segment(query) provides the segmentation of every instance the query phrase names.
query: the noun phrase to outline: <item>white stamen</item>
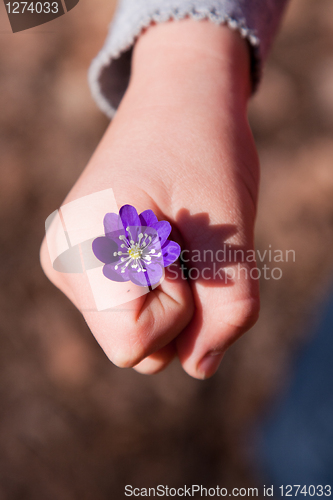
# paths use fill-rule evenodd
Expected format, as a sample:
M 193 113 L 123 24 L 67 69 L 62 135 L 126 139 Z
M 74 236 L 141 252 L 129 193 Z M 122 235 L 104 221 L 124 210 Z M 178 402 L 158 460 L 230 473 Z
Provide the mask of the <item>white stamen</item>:
M 121 273 L 125 273 L 125 272 L 129 265 L 131 269 L 136 270 L 137 273 L 147 271 L 147 266 L 152 263 L 152 257 L 161 258 L 162 252 L 157 253 L 155 248 L 149 248 L 152 244 L 159 241 L 159 237 L 157 233 L 151 235 L 142 232 L 137 235 L 137 241 L 134 240 L 129 227 L 125 228 L 130 237 L 120 234 L 119 239 L 124 242 L 119 247 L 125 250 L 112 253 L 115 256 L 122 256 L 120 260 L 122 264 Z M 116 270 L 120 267 L 117 263 L 114 270 Z

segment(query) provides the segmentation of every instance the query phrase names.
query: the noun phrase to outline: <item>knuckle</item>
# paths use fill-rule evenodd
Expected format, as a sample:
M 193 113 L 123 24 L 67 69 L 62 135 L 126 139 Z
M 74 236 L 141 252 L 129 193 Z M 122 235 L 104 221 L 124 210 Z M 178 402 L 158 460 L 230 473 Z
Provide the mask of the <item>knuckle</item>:
M 138 364 L 138 363 L 144 359 L 145 355 L 142 351 L 143 350 L 127 349 L 123 347 L 118 349 L 113 349 L 110 355 L 108 356 L 112 362 L 112 363 L 121 368 L 131 368 Z
M 131 368 L 137 364 L 137 363 L 134 358 L 131 357 L 127 352 L 123 351 L 119 351 L 116 353 L 112 353 L 109 357 L 113 364 L 120 368 Z
M 255 296 L 240 301 L 234 302 L 231 307 L 228 319 L 228 324 L 235 327 L 245 331 L 252 327 L 256 322 L 258 320 L 260 308 L 260 303 L 259 296 Z
M 133 322 L 133 319 L 126 327 L 127 332 L 123 338 L 121 344 L 114 345 L 112 349 L 111 360 L 116 366 L 124 368 L 132 368 L 154 352 L 155 352 L 158 347 L 158 336 L 156 330 L 156 318 L 151 310 L 146 310 L 145 315 L 140 315 L 138 319 Z
M 140 328 L 134 327 L 132 325 L 131 333 L 127 333 L 120 342 L 113 344 L 109 351 L 110 354 L 108 356 L 112 362 L 112 363 L 121 368 L 131 368 L 136 365 L 141 361 L 149 354 L 147 346 L 142 342 L 142 338 L 140 334 Z

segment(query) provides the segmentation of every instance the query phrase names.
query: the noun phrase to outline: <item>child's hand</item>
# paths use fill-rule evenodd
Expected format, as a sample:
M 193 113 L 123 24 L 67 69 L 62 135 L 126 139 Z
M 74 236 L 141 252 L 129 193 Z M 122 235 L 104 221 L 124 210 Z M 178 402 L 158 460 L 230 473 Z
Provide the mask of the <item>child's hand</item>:
M 259 307 L 258 282 L 245 275 L 245 269 L 233 278 L 228 278 L 227 272 L 238 268 L 233 255 L 221 263 L 224 244 L 230 249 L 248 250 L 253 248 L 253 235 L 259 174 L 257 155 L 246 117 L 246 108 L 250 90 L 248 47 L 237 33 L 207 21 L 184 20 L 150 27 L 139 39 L 134 49 L 131 82 L 118 111 L 90 162 L 68 196 L 66 202 L 100 190 L 112 188 L 118 205 L 131 204 L 140 212 L 151 208 L 160 219 L 168 219 L 176 230 L 171 239 L 176 239 L 187 252 L 184 257 L 193 259 L 187 266 L 197 268 L 191 273 L 192 281 L 184 280 L 178 265 L 166 272 L 166 278 L 157 289 L 123 306 L 124 311 L 85 312 L 84 316 L 93 333 L 111 361 L 122 367 L 133 367 L 143 373 L 154 373 L 164 368 L 177 352 L 185 371 L 195 378 L 209 377 L 215 372 L 226 348 L 256 321 Z M 74 302 L 70 276 L 53 271 L 44 242 L 42 249 L 42 265 L 48 277 Z M 249 271 L 256 264 L 246 261 L 240 265 Z

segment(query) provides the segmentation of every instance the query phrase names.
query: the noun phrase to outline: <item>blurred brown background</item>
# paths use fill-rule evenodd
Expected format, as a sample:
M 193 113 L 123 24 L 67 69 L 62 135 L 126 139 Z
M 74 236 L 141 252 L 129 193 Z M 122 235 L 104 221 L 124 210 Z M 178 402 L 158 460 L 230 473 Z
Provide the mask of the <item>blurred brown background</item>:
M 124 484 L 139 486 L 199 484 L 207 486 L 243 487 L 261 484 L 252 467 L 256 460 L 247 437 L 252 423 L 266 412 L 275 395 L 287 384 L 292 356 L 306 339 L 305 327 L 316 313 L 316 307 L 330 284 L 333 266 L 333 7 L 331 0 L 292 0 L 268 63 L 260 90 L 251 105 L 250 117 L 262 164 L 261 198 L 257 229 L 258 249 L 296 249 L 296 261 L 283 264 L 283 279 L 262 281 L 262 314 L 255 328 L 230 349 L 217 375 L 204 383 L 188 377 L 175 362 L 164 372 L 151 378 L 114 367 L 99 348 L 80 315 L 63 295 L 47 281 L 39 266 L 39 246 L 43 236 L 45 218 L 59 206 L 92 154 L 108 122 L 93 102 L 87 86 L 86 72 L 90 62 L 102 45 L 114 8 L 114 0 L 83 0 L 70 13 L 48 24 L 12 35 L 2 2 L 0 8 L 0 336 L 0 498 L 7 500 L 99 500 L 123 498 Z

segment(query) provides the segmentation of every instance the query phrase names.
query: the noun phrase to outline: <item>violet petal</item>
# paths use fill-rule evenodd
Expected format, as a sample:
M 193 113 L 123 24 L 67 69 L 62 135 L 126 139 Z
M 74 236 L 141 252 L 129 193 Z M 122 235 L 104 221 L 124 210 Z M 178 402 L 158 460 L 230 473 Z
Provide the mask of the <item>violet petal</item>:
M 117 243 L 113 241 L 106 237 L 97 237 L 92 243 L 92 249 L 94 254 L 99 260 L 105 264 L 108 264 L 114 262 L 119 259 L 112 254 L 118 250 Z
M 162 253 L 163 257 L 164 267 L 168 266 L 177 260 L 180 254 L 181 250 L 179 244 L 175 242 L 170 240 L 165 242 L 162 248 Z
M 152 263 L 147 266 L 146 272 L 130 272 L 130 278 L 133 283 L 142 286 L 152 286 L 158 283 L 161 279 L 163 275 L 163 267 L 157 261 L 156 263 Z
M 143 211 L 139 216 L 141 223 L 142 226 L 150 226 L 158 222 L 158 220 L 156 216 L 153 211 L 148 209 L 148 210 Z
M 124 273 L 120 273 L 120 268 L 117 269 L 119 270 L 115 270 L 115 264 L 108 264 L 103 267 L 103 273 L 105 277 L 113 281 L 120 282 L 125 282 L 130 280 L 128 269 L 126 269 Z
M 133 206 L 129 205 L 126 205 L 122 206 L 119 212 L 123 226 L 125 230 L 129 226 L 141 226 L 141 224 L 140 219 L 136 210 Z
M 171 231 L 171 226 L 169 222 L 165 221 L 159 221 L 159 222 L 152 224 L 151 227 L 155 229 L 158 233 L 160 239 L 160 243 L 161 247 L 164 244 L 168 237 Z
M 119 215 L 114 213 L 107 213 L 104 218 L 104 228 L 106 236 L 108 236 L 108 234 L 123 228 L 121 220 Z

